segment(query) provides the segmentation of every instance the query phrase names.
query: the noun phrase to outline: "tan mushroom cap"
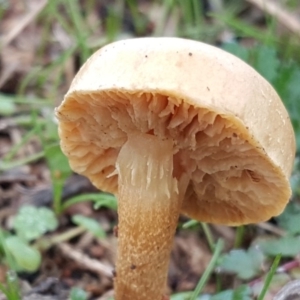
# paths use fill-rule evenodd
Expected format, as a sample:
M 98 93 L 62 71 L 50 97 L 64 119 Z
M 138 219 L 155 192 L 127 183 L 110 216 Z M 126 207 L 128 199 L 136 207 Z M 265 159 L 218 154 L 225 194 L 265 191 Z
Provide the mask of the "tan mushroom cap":
M 185 171 L 190 180 L 183 203 L 182 213 L 201 221 L 234 225 L 264 221 L 282 212 L 291 195 L 289 181 L 295 154 L 295 142 L 294 135 L 288 114 L 279 97 L 269 83 L 252 68 L 236 57 L 215 47 L 194 41 L 177 38 L 140 38 L 115 42 L 100 49 L 89 59 L 76 76 L 65 98 L 57 112 L 62 149 L 68 157 L 73 170 L 90 178 L 93 184 L 102 190 L 117 194 L 118 176 L 115 171 L 115 164 L 118 154 L 128 135 L 140 132 L 153 134 L 162 139 L 171 138 L 174 142 L 174 176 L 178 176 Z

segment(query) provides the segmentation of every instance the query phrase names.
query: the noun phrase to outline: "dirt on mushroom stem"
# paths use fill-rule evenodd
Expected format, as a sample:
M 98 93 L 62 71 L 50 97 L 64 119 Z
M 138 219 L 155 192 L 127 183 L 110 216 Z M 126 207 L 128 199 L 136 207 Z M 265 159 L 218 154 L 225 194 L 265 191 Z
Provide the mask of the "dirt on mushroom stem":
M 187 185 L 183 177 L 179 181 L 173 177 L 173 143 L 172 139 L 163 141 L 156 136 L 138 133 L 130 135 L 127 141 L 120 151 L 116 166 L 119 177 L 118 199 L 119 203 L 118 212 L 119 216 L 118 245 L 118 253 L 116 266 L 115 295 L 115 300 L 131 300 L 162 299 L 165 290 L 171 249 L 183 198 Z

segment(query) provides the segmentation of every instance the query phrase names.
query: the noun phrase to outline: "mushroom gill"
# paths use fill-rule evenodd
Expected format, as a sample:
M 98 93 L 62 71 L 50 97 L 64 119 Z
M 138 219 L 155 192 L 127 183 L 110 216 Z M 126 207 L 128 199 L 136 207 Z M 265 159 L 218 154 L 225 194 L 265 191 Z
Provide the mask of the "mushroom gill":
M 170 94 L 152 91 L 146 92 L 130 92 L 120 90 L 101 90 L 93 93 L 79 92 L 74 92 L 68 95 L 68 101 L 62 104 L 57 114 L 61 124 L 60 128 L 63 150 L 69 158 L 72 169 L 89 177 L 95 186 L 112 193 L 116 193 L 118 185 L 118 175 L 115 171 L 115 163 L 119 154 L 120 150 L 127 140 L 128 136 L 139 132 L 156 136 L 161 140 L 173 140 L 174 170 L 174 177 L 179 178 L 183 172 L 187 175 L 190 181 L 182 208 L 182 212 L 192 217 L 208 222 L 215 222 L 234 225 L 240 223 L 259 222 L 265 219 L 267 215 L 276 215 L 281 212 L 286 202 L 278 203 L 273 199 L 286 199 L 290 192 L 287 188 L 280 169 L 275 169 L 274 164 L 264 156 L 264 150 L 252 136 L 246 127 L 239 118 L 227 112 L 221 111 L 215 111 L 213 107 L 203 107 L 197 108 L 189 104 L 189 99 L 182 99 Z M 260 202 L 260 210 L 257 209 L 256 201 Z

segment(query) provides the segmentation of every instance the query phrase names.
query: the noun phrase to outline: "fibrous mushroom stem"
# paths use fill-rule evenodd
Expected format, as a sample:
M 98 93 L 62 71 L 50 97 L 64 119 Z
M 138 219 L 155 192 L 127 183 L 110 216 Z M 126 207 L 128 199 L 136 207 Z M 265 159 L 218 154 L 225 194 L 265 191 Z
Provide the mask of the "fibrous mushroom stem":
M 165 292 L 170 253 L 181 206 L 182 193 L 178 191 L 177 181 L 173 176 L 173 140 L 162 140 L 152 134 L 132 134 L 120 151 L 116 166 L 119 178 L 118 199 L 119 228 L 118 233 L 118 251 L 116 267 L 115 290 L 115 300 L 160 300 Z

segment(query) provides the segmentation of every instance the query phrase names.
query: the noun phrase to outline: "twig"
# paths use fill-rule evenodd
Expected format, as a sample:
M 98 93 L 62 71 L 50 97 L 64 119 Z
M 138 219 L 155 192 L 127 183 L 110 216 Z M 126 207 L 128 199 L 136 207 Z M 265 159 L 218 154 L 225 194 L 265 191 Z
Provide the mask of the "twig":
M 2 219 L 6 218 L 11 215 L 15 214 L 15 208 L 11 206 L 9 206 L 7 207 L 1 208 L 0 213 L 0 220 L 4 220 Z M 1 200 L 2 195 L 2 193 L 0 198 Z
M 34 182 L 38 179 L 37 178 L 35 175 L 21 174 L 2 174 L 4 175 L 0 175 L 0 183 L 9 182 L 9 183 L 20 182 Z
M 37 249 L 42 250 L 46 250 L 54 246 L 55 245 L 65 242 L 80 235 L 86 231 L 86 229 L 82 227 L 76 227 L 62 233 L 54 235 L 51 237 L 45 237 L 38 240 L 37 241 L 34 245 Z
M 11 162 L 6 162 L 0 161 L 0 171 L 5 171 L 13 168 L 18 167 L 22 165 L 28 164 L 38 160 L 44 157 L 44 153 L 42 150 L 41 152 L 33 154 L 33 155 L 26 157 L 22 159 Z
M 256 6 L 270 15 L 274 17 L 283 25 L 289 30 L 294 33 L 300 37 L 300 22 L 298 18 L 292 13 L 286 10 L 278 4 L 273 1 L 269 0 L 248 0 L 246 1 Z
M 109 300 L 113 299 L 114 294 L 114 290 L 109 290 L 108 292 L 104 293 L 101 297 L 96 299 L 97 300 Z
M 111 278 L 113 277 L 113 268 L 109 266 L 105 265 L 97 260 L 91 258 L 80 251 L 77 250 L 71 247 L 68 243 L 62 243 L 57 246 L 61 251 L 64 255 L 76 261 L 78 264 L 87 269 L 95 272 L 104 276 Z
M 299 294 L 300 292 L 300 280 L 296 281 L 292 281 L 292 282 L 296 283 L 290 286 L 289 284 L 288 284 L 282 288 L 274 298 L 274 300 L 286 300 L 289 298 L 283 298 L 282 294 L 283 295 L 287 296 L 292 294 L 290 293 L 295 293 L 295 289 L 293 288 L 297 287 L 298 291 Z M 300 265 L 300 260 L 296 259 L 279 266 L 276 270 L 276 274 L 285 273 L 287 273 L 293 269 L 299 267 Z M 255 285 L 262 283 L 264 279 L 264 276 L 257 278 L 248 283 L 248 286 L 253 289 Z
M 7 33 L 0 44 L 0 46 L 2 49 L 8 45 L 25 27 L 38 15 L 47 4 L 49 2 L 46 0 L 39 0 L 41 1 L 37 1 L 36 5 L 22 18 L 19 20 L 18 25 L 13 28 L 12 29 L 12 30 Z
M 17 68 L 17 63 L 12 64 L 8 65 L 8 67 L 2 69 L 5 69 L 2 72 L 2 73 L 0 77 L 0 88 L 11 78 L 12 74 L 14 74 Z M 0 51 L 1 49 L 1 43 L 0 45 Z
M 274 300 L 282 300 L 295 299 L 299 299 L 300 293 L 300 280 L 296 280 L 292 281 L 286 285 L 275 295 Z
M 300 261 L 299 259 L 295 259 L 291 261 L 284 264 L 277 268 L 277 273 L 285 273 L 295 268 L 296 268 L 300 267 Z
M 260 228 L 273 233 L 279 236 L 285 236 L 286 234 L 287 233 L 283 230 L 269 223 L 265 222 L 261 223 L 259 223 L 255 226 L 260 227 Z

